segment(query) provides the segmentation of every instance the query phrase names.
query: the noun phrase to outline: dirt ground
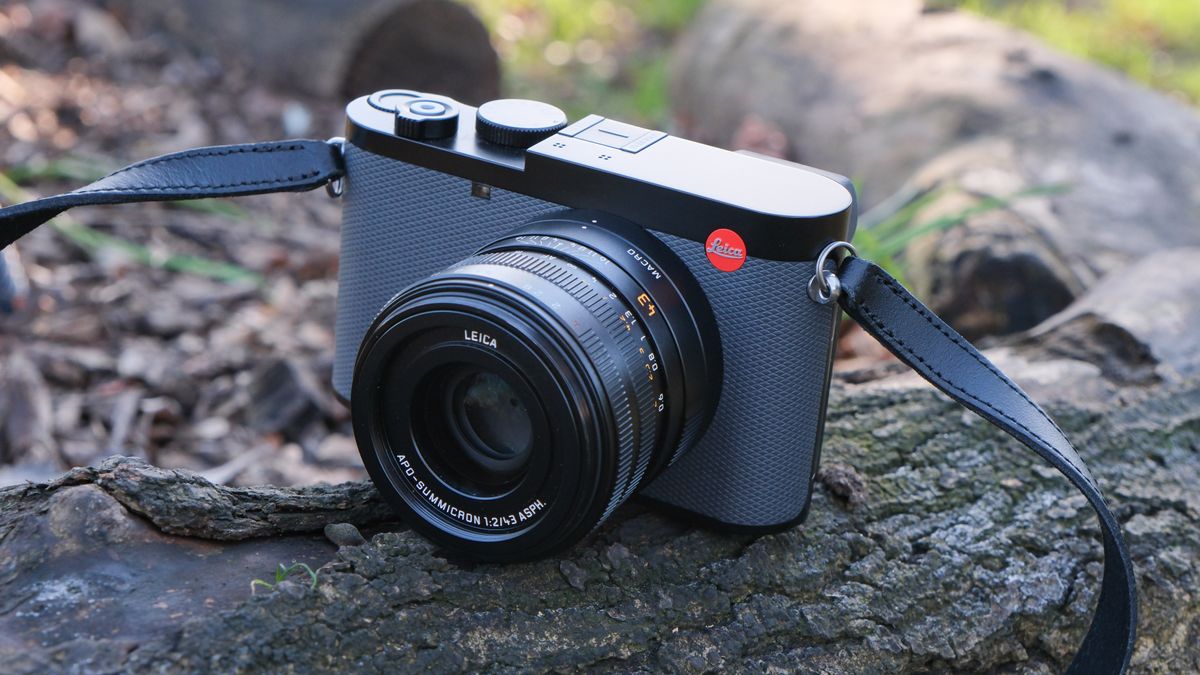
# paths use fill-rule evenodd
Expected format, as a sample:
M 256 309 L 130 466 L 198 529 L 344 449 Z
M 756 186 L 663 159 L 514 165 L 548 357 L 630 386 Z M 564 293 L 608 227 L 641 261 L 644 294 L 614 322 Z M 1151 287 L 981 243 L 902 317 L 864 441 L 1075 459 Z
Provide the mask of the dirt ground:
M 139 455 L 161 466 L 194 468 L 223 483 L 303 484 L 363 477 L 344 408 L 331 397 L 329 386 L 338 250 L 338 205 L 321 191 L 187 205 L 86 208 L 23 239 L 7 256 L 20 290 L 14 311 L 0 318 L 0 485 L 41 478 L 115 454 Z M 20 185 L 4 180 L 3 202 L 64 191 L 130 161 L 193 146 L 295 137 L 324 138 L 340 134 L 342 102 L 307 100 L 268 90 L 211 59 L 190 56 L 161 37 L 133 38 L 106 13 L 68 2 L 0 5 L 0 172 Z M 116 245 L 91 245 L 95 234 L 116 238 Z

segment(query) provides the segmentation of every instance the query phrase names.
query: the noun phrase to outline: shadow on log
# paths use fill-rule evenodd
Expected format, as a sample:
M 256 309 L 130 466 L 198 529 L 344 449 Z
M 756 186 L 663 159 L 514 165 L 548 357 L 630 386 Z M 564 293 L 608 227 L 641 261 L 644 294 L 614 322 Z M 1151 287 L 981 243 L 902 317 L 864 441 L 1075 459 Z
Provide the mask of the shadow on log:
M 40 672 L 70 664 L 93 670 L 209 670 L 352 669 L 357 671 L 594 669 L 598 671 L 760 669 L 843 672 L 1006 668 L 1048 672 L 1063 668 L 1081 640 L 1098 589 L 1101 551 L 1095 522 L 1080 496 L 1048 466 L 1031 465 L 1024 449 L 907 374 L 858 385 L 834 385 L 822 476 L 807 523 L 780 534 L 759 537 L 713 533 L 628 505 L 597 532 L 560 558 L 513 566 L 480 565 L 447 558 L 420 537 L 386 520 L 389 515 L 367 484 L 295 489 L 220 487 L 183 471 L 166 471 L 123 457 L 71 472 L 53 483 L 0 490 L 0 659 L 9 671 Z M 1096 367 L 1074 361 L 1027 362 L 1012 353 L 997 355 L 1036 396 L 1053 389 L 1060 402 L 1050 406 L 1089 462 L 1127 532 L 1141 587 L 1140 636 L 1133 667 L 1147 671 L 1193 671 L 1199 668 L 1200 494 L 1200 381 L 1183 379 L 1160 389 L 1120 388 L 1099 377 Z M 295 560 L 317 568 L 316 584 L 303 574 L 252 596 L 251 581 Z M 330 535 L 340 549 L 315 535 L 331 522 Z M 351 525 L 363 528 L 370 540 L 359 540 Z

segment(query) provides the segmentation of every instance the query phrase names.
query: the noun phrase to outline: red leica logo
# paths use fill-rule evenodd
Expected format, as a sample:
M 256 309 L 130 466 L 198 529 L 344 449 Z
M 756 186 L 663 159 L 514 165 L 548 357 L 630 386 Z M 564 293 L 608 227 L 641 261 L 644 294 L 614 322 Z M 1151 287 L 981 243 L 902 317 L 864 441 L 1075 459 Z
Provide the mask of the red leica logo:
M 747 253 L 744 241 L 737 233 L 729 229 L 719 229 L 712 232 L 709 236 L 706 243 L 706 252 L 708 259 L 713 266 L 724 272 L 733 272 L 740 268 L 745 262 Z

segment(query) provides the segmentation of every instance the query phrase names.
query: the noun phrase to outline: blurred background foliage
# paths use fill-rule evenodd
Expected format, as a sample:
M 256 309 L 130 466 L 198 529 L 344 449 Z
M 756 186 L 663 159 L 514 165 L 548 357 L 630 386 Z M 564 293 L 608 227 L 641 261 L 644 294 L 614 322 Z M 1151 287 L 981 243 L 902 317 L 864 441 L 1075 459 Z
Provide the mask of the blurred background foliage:
M 1052 45 L 1069 53 L 1115 68 L 1150 86 L 1179 96 L 1194 104 L 1200 104 L 1200 0 L 952 0 L 951 4 L 987 15 L 1036 35 Z
M 564 108 L 573 119 L 596 111 L 635 123 L 653 126 L 665 126 L 668 110 L 667 94 L 669 46 L 702 4 L 701 0 L 469 0 L 493 33 L 493 41 L 504 65 L 506 95 L 551 101 Z
M 663 127 L 668 123 L 669 50 L 673 40 L 705 2 L 698 0 L 468 0 L 488 25 L 505 67 L 505 84 L 508 95 L 553 101 L 566 108 L 572 118 L 596 111 L 640 124 Z M 980 13 L 1034 34 L 1062 50 L 1115 68 L 1153 87 L 1200 105 L 1200 0 L 930 0 L 929 7 L 957 7 Z

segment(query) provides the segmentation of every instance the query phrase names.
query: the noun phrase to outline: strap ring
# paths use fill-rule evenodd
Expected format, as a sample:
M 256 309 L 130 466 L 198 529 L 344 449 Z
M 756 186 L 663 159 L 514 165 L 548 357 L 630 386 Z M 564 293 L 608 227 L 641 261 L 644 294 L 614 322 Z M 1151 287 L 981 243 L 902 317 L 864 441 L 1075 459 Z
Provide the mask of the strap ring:
M 344 192 L 344 176 L 339 176 L 325 184 L 325 189 L 330 198 L 340 198 Z M 339 159 L 344 163 L 346 139 L 342 137 L 332 137 L 325 142 L 338 150 Z
M 827 305 L 836 302 L 841 293 L 841 285 L 840 281 L 835 273 L 824 268 L 830 256 L 840 250 L 844 250 L 845 254 L 835 259 L 839 262 L 847 257 L 858 255 L 853 245 L 845 241 L 835 241 L 825 246 L 816 259 L 814 274 L 808 284 L 808 296 L 815 302 L 822 305 Z

